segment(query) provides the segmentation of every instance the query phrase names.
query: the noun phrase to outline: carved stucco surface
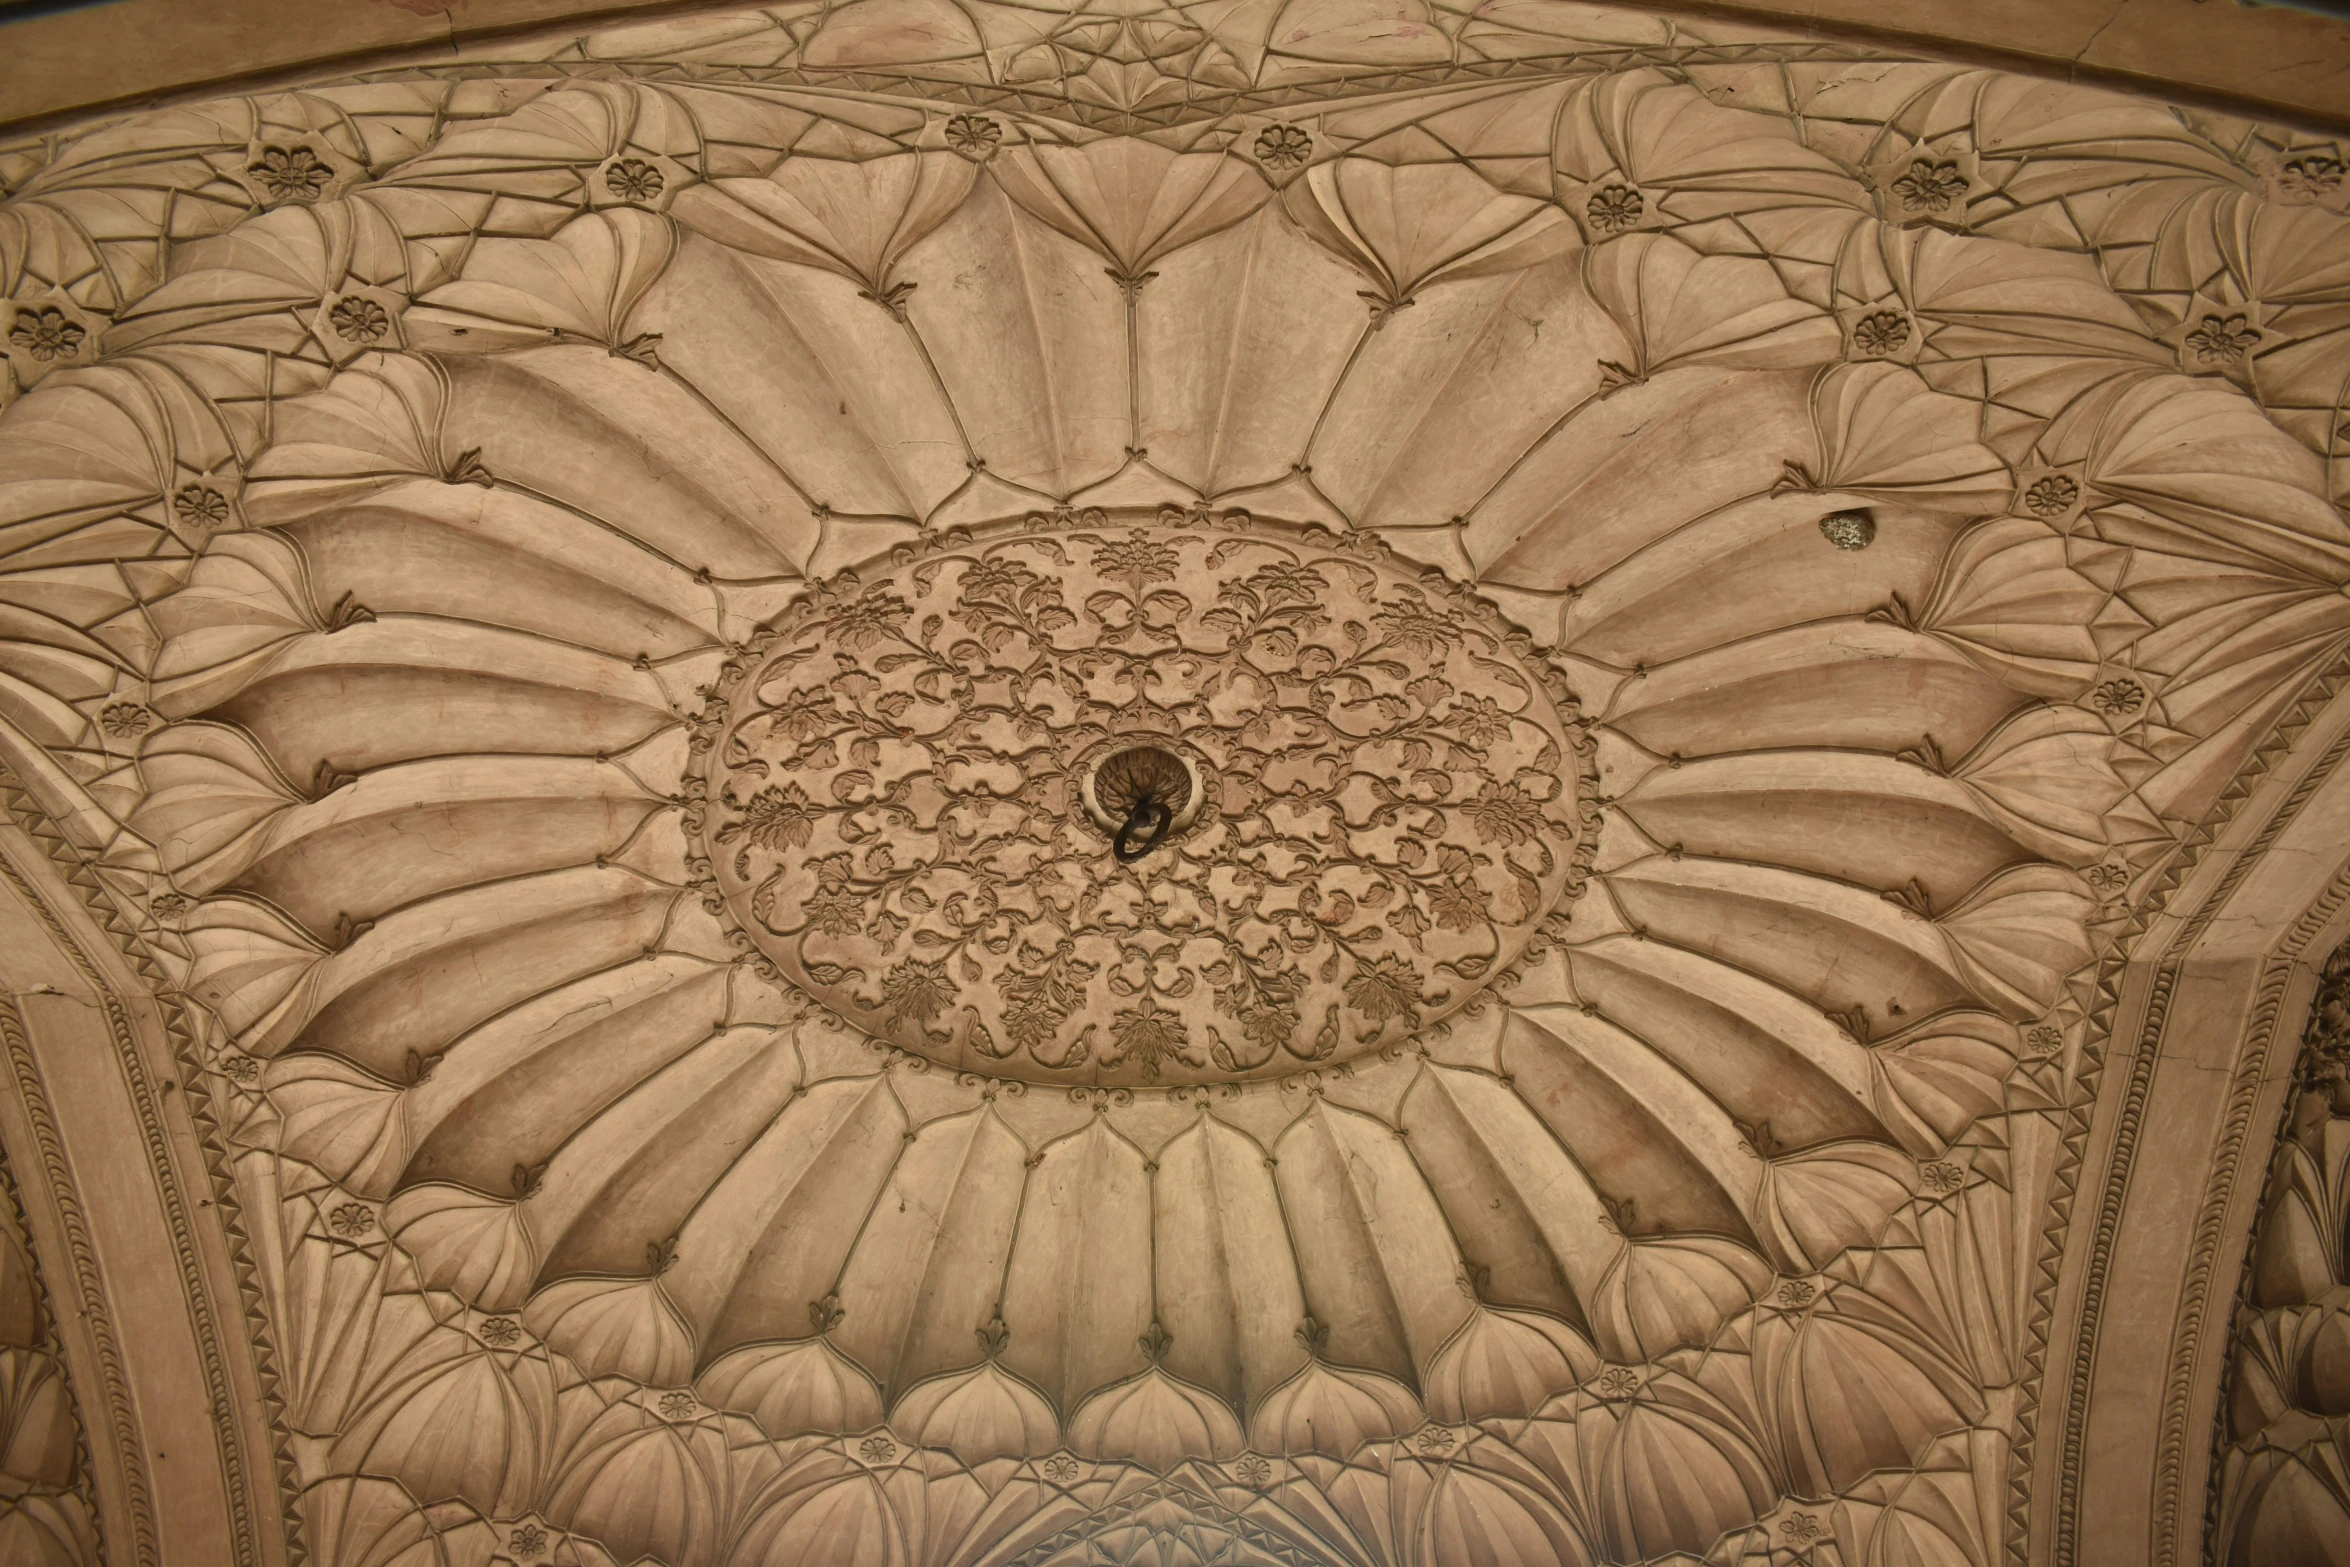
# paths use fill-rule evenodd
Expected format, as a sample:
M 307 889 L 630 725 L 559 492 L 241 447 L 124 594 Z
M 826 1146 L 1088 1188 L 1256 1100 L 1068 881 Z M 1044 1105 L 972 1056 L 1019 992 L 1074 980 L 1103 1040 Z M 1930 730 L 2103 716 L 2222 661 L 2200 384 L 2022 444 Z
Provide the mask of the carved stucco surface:
M 95 1511 L 76 1404 L 60 1351 L 52 1302 L 24 1224 L 15 1171 L 0 1159 L 0 1558 L 44 1567 L 94 1560 L 97 1548 Z
M 875 1 L 670 21 L 461 63 L 154 113 L 0 150 L 10 400 L 0 429 L 0 748 L 182 997 L 252 1245 L 309 1550 L 319 1561 L 752 1563 L 1821 1561 L 1994 1561 L 2014 1535 L 2009 1470 L 2033 1399 L 2035 1270 L 2098 961 L 2240 763 L 2350 633 L 2338 420 L 2350 366 L 2350 229 L 2339 144 L 2052 83 L 1552 3 L 1397 19 L 1351 3 L 1085 14 Z M 1071 618 L 981 648 L 1017 659 L 1151 615 L 1091 597 L 1104 542 L 1189 551 L 1257 527 L 1368 563 L 1370 605 L 1419 603 L 1515 673 L 1482 694 L 1554 740 L 1549 791 L 1465 770 L 1440 798 L 1514 786 L 1556 819 L 1413 818 L 1431 853 L 1520 851 L 1546 922 L 1474 995 L 1407 1034 L 1338 956 L 1371 882 L 1293 889 L 1275 921 L 1328 962 L 1345 1052 L 1293 1031 L 1264 1067 L 1111 1072 L 936 1043 L 903 1006 L 779 962 L 742 850 L 763 765 L 858 771 L 849 737 L 830 762 L 717 747 L 779 647 L 835 661 L 834 711 L 899 723 L 857 605 L 1010 536 L 1057 541 L 1020 563 Z M 1356 694 L 1395 725 L 1453 715 L 1423 648 Z M 968 983 L 1049 990 L 1036 915 Z M 1463 931 L 1388 914 L 1376 939 L 1413 975 Z M 1127 976 L 1212 1020 L 1223 984 L 1205 963 Z M 890 881 L 939 839 L 937 814 L 881 825 Z M 1364 810 L 1295 811 L 1285 830 L 1337 857 Z M 1364 772 L 1437 807 L 1425 745 Z M 1198 558 L 1171 583 L 1203 615 L 1225 579 Z M 1072 999 L 1105 1039 L 1139 991 Z M 940 932 L 951 891 L 875 909 Z M 1860 510 L 1874 542 L 1840 549 L 1822 519 Z M 1522 906 L 1496 858 L 1486 906 Z M 1222 791 L 1288 787 L 1237 765 Z
M 2214 1490 L 2218 1548 L 2228 1563 L 2326 1559 L 2341 1555 L 2341 1523 L 2350 1517 L 2350 1454 L 2345 1454 L 2345 1417 L 2350 1417 L 2350 1261 L 2344 1253 L 2350 1231 L 2350 1162 L 2345 1085 L 2350 1076 L 2350 945 L 2326 959 L 2301 1042 L 2284 1129 L 2272 1164 L 2237 1315 Z

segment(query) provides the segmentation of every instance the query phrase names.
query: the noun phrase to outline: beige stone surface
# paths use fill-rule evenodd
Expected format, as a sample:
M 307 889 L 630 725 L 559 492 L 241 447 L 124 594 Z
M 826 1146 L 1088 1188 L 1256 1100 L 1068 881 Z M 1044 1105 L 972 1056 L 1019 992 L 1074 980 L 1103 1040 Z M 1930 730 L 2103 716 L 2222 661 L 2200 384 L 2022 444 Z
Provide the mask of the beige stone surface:
M 138 1533 L 117 1469 L 35 1467 L 123 1559 L 428 1564 L 1493 1564 L 2184 1560 L 2216 1517 L 2227 1548 L 2284 1561 L 2334 1540 L 2333 1381 L 2285 1376 L 2277 1324 L 2234 1307 L 2285 1099 L 2291 1040 L 2344 910 L 2350 191 L 2339 137 L 1851 40 L 1585 4 L 1044 9 L 867 0 L 824 9 L 702 12 L 134 112 L 0 143 L 0 764 L 27 850 L 6 919 L 103 936 L 104 965 L 11 941 L 0 974 L 64 1085 L 57 1215 L 23 1227 L 49 1271 L 73 1190 L 102 1208 L 124 1316 L 188 1304 L 189 1344 L 133 1345 L 144 1441 L 221 1460 Z M 45 1349 L 91 1432 L 115 1386 L 97 1349 Z M 0 1515 L 66 1562 L 94 1547 L 8 1495 Z M 133 1013 L 99 1051 L 67 1022 L 110 984 Z M 2290 1307 L 2313 1343 L 2337 1302 L 2302 1258 Z M 36 1113 L 21 1073 L 0 1125 L 19 1182 Z
M 2253 8 L 2217 0 L 1797 0 L 1637 0 L 1620 8 L 1685 21 L 1701 34 L 1735 22 L 1775 32 L 1893 47 L 2114 87 L 2130 87 L 2247 112 L 2297 116 L 2339 127 L 2350 114 L 2350 27 L 2338 19 L 2279 6 Z M 583 31 L 623 24 L 632 14 L 675 15 L 695 8 L 672 0 L 630 4 L 622 0 L 117 0 L 100 8 L 6 21 L 11 68 L 0 76 L 0 124 L 52 117 L 102 103 L 136 102 L 264 76 L 330 69 L 330 62 L 405 66 L 541 28 Z M 1239 8 L 1233 18 L 1268 41 L 1315 25 L 1312 5 Z M 1391 20 L 1404 26 L 1443 26 L 1441 8 L 1422 21 L 1402 6 Z M 802 1 L 775 14 L 818 15 L 824 8 Z M 924 30 L 930 19 L 916 16 L 903 25 Z
M 0 34 L 11 62 L 0 78 L 0 120 L 14 122 L 100 104 L 167 95 L 197 86 L 375 53 L 448 53 L 464 33 L 606 16 L 629 7 L 583 5 L 577 0 L 460 0 L 455 5 L 426 0 L 317 0 L 303 5 L 271 0 L 125 0 L 112 4 L 19 17 L 0 7 Z
M 2334 119 L 2350 106 L 2350 82 L 2345 81 L 2344 25 L 2339 18 L 2285 7 L 2255 8 L 2203 0 L 1981 0 L 1958 6 L 1939 0 L 1805 0 L 1787 7 L 1720 0 L 1691 13 L 1748 18 L 1760 25 L 1784 27 L 1794 20 L 1826 30 L 1852 29 L 1928 46 L 1937 40 L 1952 52 L 1997 51 L 2002 65 L 2102 79 L 2109 84 L 2132 78 L 2158 93 L 2214 91 Z

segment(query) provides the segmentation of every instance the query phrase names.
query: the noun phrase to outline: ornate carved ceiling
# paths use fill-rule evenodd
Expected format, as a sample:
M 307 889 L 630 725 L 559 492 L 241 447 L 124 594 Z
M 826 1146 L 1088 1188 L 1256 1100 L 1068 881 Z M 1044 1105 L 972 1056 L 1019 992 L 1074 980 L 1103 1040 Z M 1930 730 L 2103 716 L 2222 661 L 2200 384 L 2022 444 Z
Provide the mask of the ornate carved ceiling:
M 1356 2 L 1057 10 L 870 0 L 665 21 L 562 44 L 140 115 L 0 150 L 10 406 L 0 416 L 0 753 L 170 1003 L 239 1246 L 301 1546 L 324 1563 L 1498 1564 L 1654 1560 L 1991 1563 L 2024 1535 L 2051 1282 L 2119 964 L 2232 779 L 2350 638 L 2341 410 L 2350 375 L 2350 197 L 2340 142 L 2058 84 L 1544 0 L 1405 18 Z M 1122 864 L 1113 759 L 1150 746 L 1176 783 L 1167 841 Z

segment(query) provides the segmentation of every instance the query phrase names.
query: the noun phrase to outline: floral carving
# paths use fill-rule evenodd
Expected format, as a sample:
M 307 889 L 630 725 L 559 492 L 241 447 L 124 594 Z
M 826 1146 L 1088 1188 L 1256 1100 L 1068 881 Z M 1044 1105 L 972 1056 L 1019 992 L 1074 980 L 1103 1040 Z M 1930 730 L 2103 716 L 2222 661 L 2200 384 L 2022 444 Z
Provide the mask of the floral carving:
M 329 320 L 337 335 L 347 341 L 362 344 L 372 344 L 382 341 L 390 331 L 390 316 L 382 305 L 367 297 L 354 295 L 338 300 L 329 313 Z
M 1261 1489 L 1269 1482 L 1272 1472 L 1272 1465 L 1264 1456 L 1254 1453 L 1245 1453 L 1232 1465 L 1232 1473 L 1241 1483 L 1255 1489 Z
M 2258 344 L 2260 337 L 2258 330 L 2249 325 L 2246 314 L 2237 313 L 2228 315 L 2207 314 L 2185 334 L 2184 343 L 2196 363 L 2204 365 L 2231 364 L 2240 361 L 2246 352 Z
M 521 1338 L 521 1329 L 513 1318 L 506 1316 L 494 1316 L 483 1320 L 477 1333 L 483 1343 L 493 1348 L 504 1349 L 513 1347 Z
M 221 491 L 208 485 L 189 484 L 176 492 L 172 499 L 174 514 L 183 526 L 193 531 L 208 532 L 224 527 L 230 520 L 229 503 Z
M 329 1229 L 338 1237 L 348 1240 L 355 1240 L 369 1233 L 375 1226 L 374 1211 L 364 1203 L 346 1202 L 333 1207 L 328 1216 Z
M 1611 235 L 1623 233 L 1635 226 L 1645 211 L 1645 198 L 1638 190 L 1624 184 L 1610 184 L 1592 193 L 1587 200 L 1585 210 L 1588 223 L 1596 232 Z
M 2327 1093 L 2350 1077 L 2350 942 L 2334 950 L 2320 971 L 2320 987 L 2312 1000 L 2310 1016 L 2304 1032 L 2298 1070 L 2301 1087 L 2308 1092 Z
M 2077 481 L 2064 474 L 2050 474 L 2035 480 L 2025 491 L 2025 504 L 2034 515 L 2046 519 L 2062 515 L 2079 499 L 2080 490 Z
M 1044 1460 L 1039 1468 L 1046 1478 L 1056 1484 L 1066 1485 L 1075 1481 L 1080 1472 L 1080 1466 L 1074 1458 L 1066 1454 L 1055 1454 Z
M 1817 1294 L 1817 1287 L 1808 1280 L 1789 1280 L 1781 1285 L 1777 1293 L 1777 1298 L 1781 1306 L 1794 1309 L 1811 1305 Z
M 2091 691 L 2091 701 L 2098 710 L 2109 717 L 2119 717 L 2135 713 L 2144 705 L 2145 691 L 2136 681 L 2116 677 L 2100 683 Z
M 257 160 L 248 166 L 247 172 L 276 202 L 316 202 L 334 177 L 334 169 L 306 145 L 297 145 L 290 148 L 266 146 Z
M 508 1541 L 510 1551 L 520 1560 L 527 1562 L 543 1557 L 548 1547 L 548 1534 L 538 1524 L 526 1523 L 516 1527 L 511 1531 Z
M 1815 1514 L 1794 1511 L 1781 1521 L 1781 1532 L 1794 1547 L 1807 1547 L 1821 1536 L 1822 1528 Z
M 1454 1432 L 1441 1426 L 1429 1425 L 1423 1427 L 1414 1438 L 1414 1444 L 1422 1453 L 1431 1455 L 1450 1451 L 1457 1439 Z
M 1861 318 L 1853 327 L 1852 338 L 1855 349 L 1863 355 L 1881 357 L 1899 353 L 1908 343 L 1913 332 L 1909 317 L 1897 311 L 1883 310 L 1873 312 Z
M 663 1393 L 656 1406 L 659 1414 L 668 1420 L 681 1420 L 694 1416 L 699 1404 L 692 1392 L 682 1389 L 676 1389 Z
M 1619 1366 L 1608 1369 L 1598 1380 L 1596 1386 L 1603 1397 L 1620 1398 L 1627 1397 L 1638 1390 L 1641 1384 L 1641 1379 L 1637 1371 L 1629 1367 Z
M 996 121 L 983 115 L 957 114 L 948 120 L 945 131 L 948 143 L 956 152 L 975 162 L 983 162 L 994 155 L 1003 138 L 1003 127 Z
M 1138 1006 L 1128 1008 L 1116 1015 L 1111 1024 L 1111 1045 L 1101 1053 L 1104 1064 L 1113 1065 L 1129 1061 L 1140 1067 L 1146 1077 L 1155 1080 L 1170 1063 L 1196 1059 L 1197 1052 L 1189 1046 L 1181 1014 L 1158 1008 L 1156 996 L 1146 993 Z
M 640 203 L 650 202 L 660 195 L 665 185 L 664 175 L 656 166 L 642 159 L 624 158 L 613 163 L 605 172 L 605 186 L 611 195 L 621 200 Z
M 1958 1164 L 1948 1161 L 1934 1161 L 1923 1166 L 1921 1170 L 1921 1180 L 1928 1189 L 1938 1194 L 1946 1194 L 1958 1190 L 1964 1183 L 1964 1171 Z
M 48 363 L 77 354 L 86 338 L 86 330 L 56 307 L 18 308 L 10 333 L 11 341 L 37 362 Z
M 908 957 L 891 969 L 882 984 L 884 1009 L 893 1020 L 926 1026 L 957 998 L 958 991 L 943 962 L 934 962 Z
M 261 1075 L 261 1063 L 253 1057 L 237 1053 L 232 1053 L 221 1058 L 219 1065 L 222 1073 L 240 1085 L 249 1086 L 257 1082 Z
M 1311 136 L 1305 130 L 1293 125 L 1269 126 L 1261 132 L 1255 141 L 1255 153 L 1260 162 L 1277 171 L 1284 171 L 1303 165 L 1310 156 L 1313 144 Z
M 866 582 L 844 575 L 794 610 L 707 718 L 710 869 L 724 904 L 782 974 L 892 1044 L 964 1067 L 1128 1083 L 1228 1078 L 1375 1049 L 1446 1015 L 1510 963 L 1584 874 L 1572 701 L 1561 677 L 1467 592 L 1405 575 L 1375 549 L 1270 525 L 1164 534 L 1039 529 L 1036 519 Z M 1138 740 L 1187 758 L 1207 796 L 1156 851 L 1122 865 L 1080 782 Z
M 2346 166 L 2339 154 L 2326 150 L 2315 150 L 2298 155 L 2285 161 L 2279 172 L 2280 183 L 2287 189 L 2305 196 L 2331 195 L 2340 189 Z
M 2054 1055 L 2062 1048 L 2063 1040 L 2062 1030 L 2052 1024 L 2042 1024 L 2034 1027 L 2025 1034 L 2025 1048 L 2032 1054 L 2044 1057 Z
M 100 713 L 100 724 L 106 734 L 117 739 L 133 739 L 145 734 L 154 723 L 154 715 L 142 704 L 127 701 L 107 704 Z
M 1913 161 L 1908 171 L 1892 180 L 1892 189 L 1906 213 L 1944 213 L 1965 194 L 1968 182 L 1955 161 L 1920 157 Z
M 2126 865 L 2111 863 L 2102 863 L 2088 868 L 2084 873 L 2084 877 L 2093 889 L 2103 897 L 2111 898 L 2119 895 L 2129 885 L 2130 873 Z
M 879 1434 L 867 1436 L 860 1444 L 859 1452 L 867 1462 L 877 1464 L 888 1462 L 896 1456 L 896 1445 L 889 1437 Z
M 739 830 L 741 837 L 754 844 L 771 849 L 797 848 L 809 842 L 819 811 L 796 783 L 761 790 L 745 804 Z
M 1372 1026 L 1384 1025 L 1389 1019 L 1412 1017 L 1421 996 L 1417 971 L 1395 954 L 1381 954 L 1357 966 L 1345 983 L 1346 1001 Z

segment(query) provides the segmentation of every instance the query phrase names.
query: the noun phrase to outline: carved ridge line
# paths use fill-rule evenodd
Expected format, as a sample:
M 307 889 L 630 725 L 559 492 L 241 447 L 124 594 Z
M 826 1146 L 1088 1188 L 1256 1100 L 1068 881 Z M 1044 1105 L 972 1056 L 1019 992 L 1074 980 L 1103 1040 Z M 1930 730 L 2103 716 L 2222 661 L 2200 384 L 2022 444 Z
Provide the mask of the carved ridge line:
M 2079 1333 L 2067 1391 L 2064 1467 L 2057 1500 L 2056 1562 L 2069 1567 L 2077 1553 L 2078 1475 L 2081 1440 L 2096 1361 L 2097 1331 L 2106 1294 L 2108 1265 L 2134 1163 L 2144 1109 L 2180 965 L 2175 959 L 2158 968 L 2138 1038 L 2114 1136 L 2109 1175 L 2101 1195 L 2091 1243 L 2091 1266 L 2084 1280 Z
M 2118 942 L 2100 965 L 2085 1016 L 2081 1060 L 2063 1116 L 2059 1155 L 2051 1174 L 2051 1189 L 2035 1266 L 2037 1272 L 2027 1325 L 2016 1441 L 2011 1451 L 2008 1554 L 2012 1567 L 2028 1567 L 2030 1510 L 2033 1499 L 2032 1467 L 2039 1425 L 2040 1395 L 2057 1292 L 2061 1282 L 2064 1245 L 2104 1072 L 2104 1055 L 2119 1002 L 2119 980 L 2128 967 L 2125 942 Z M 2159 908 L 2182 875 L 2174 864 L 2149 896 L 2148 909 Z M 2149 918 L 2134 915 L 2128 936 L 2142 934 Z M 2210 837 L 2200 828 L 2196 849 Z
M 2250 1044 L 2237 1062 L 2220 1136 L 2220 1150 L 2212 1189 L 2199 1214 L 2190 1255 L 2188 1279 L 2172 1334 L 2172 1351 L 2164 1391 L 2154 1490 L 2157 1512 L 2154 1559 L 2158 1567 L 2170 1567 L 2180 1556 L 2175 1535 L 2181 1511 L 2178 1489 L 2185 1460 L 2187 1407 L 2221 1230 L 2232 1202 L 2252 1110 L 2265 1076 L 2285 990 L 2300 948 L 2265 963 L 2250 1028 Z M 2211 1543 L 2213 1486 L 2208 1483 L 2204 1521 L 2206 1557 Z M 2326 896 L 2336 901 L 2350 890 L 2350 881 L 2339 877 Z
M 1417 66 L 1330 64 L 1331 75 L 1313 81 L 1206 88 L 1187 82 L 1195 94 L 1178 103 L 1151 109 L 1117 109 L 1042 90 L 1036 85 L 923 74 L 914 68 L 726 65 L 663 59 L 502 59 L 487 55 L 462 62 L 387 66 L 324 80 L 304 79 L 304 86 L 370 85 L 389 81 L 491 79 L 678 80 L 837 93 L 845 97 L 910 99 L 926 104 L 1011 109 L 1074 121 L 1091 129 L 1139 133 L 1297 105 L 1354 101 L 1452 87 L 1598 75 L 1646 67 L 1669 69 L 1704 64 L 1789 63 L 1912 64 L 1938 59 L 1914 49 L 1797 38 L 1763 41 L 1602 46 L 1481 60 L 1454 60 Z M 237 97 L 245 93 L 216 91 L 204 97 Z
M 1220 1527 L 1227 1527 L 1240 1542 L 1279 1559 L 1280 1567 L 1317 1567 L 1296 1542 L 1286 1539 L 1241 1512 L 1233 1510 L 1211 1490 L 1199 1489 L 1168 1477 L 1137 1490 L 1082 1517 L 1005 1561 L 1005 1567 L 1040 1567 L 1070 1544 L 1082 1544 L 1118 1518 L 1131 1518 L 1153 1502 L 1164 1500 L 1197 1508 L 1203 1501 L 1215 1510 L 1207 1515 Z
M 154 1090 L 136 1048 L 136 1036 L 120 1000 L 74 936 L 12 863 L 0 856 L 0 874 L 35 911 L 98 994 L 139 1119 L 143 1143 L 164 1209 L 189 1313 L 197 1333 L 239 1562 L 258 1565 L 261 1557 L 253 1519 L 249 1477 L 217 1321 L 206 1289 L 189 1211 L 171 1157 Z
M 1124 110 L 1048 93 L 1031 84 L 925 76 L 910 68 L 724 65 L 663 59 L 508 58 L 489 52 L 458 61 L 418 58 L 419 50 L 389 50 L 392 60 L 321 78 L 314 66 L 293 65 L 252 75 L 185 85 L 123 103 L 76 106 L 0 125 L 9 146 L 36 142 L 56 132 L 87 135 L 177 105 L 221 102 L 300 89 L 425 80 L 675 80 L 836 93 L 847 98 L 912 100 L 926 105 L 987 107 L 1057 117 L 1097 130 L 1146 132 L 1243 114 L 1455 87 L 1573 77 L 1646 67 L 1669 69 L 1708 64 L 1787 63 L 1905 64 L 1946 62 L 1948 56 L 1909 45 L 1787 36 L 1769 40 L 1599 46 L 1523 55 L 1403 66 L 1323 62 L 1332 74 L 1319 80 L 1216 88 L 1164 107 Z M 2295 112 L 2286 106 L 2237 104 L 2227 112 L 2254 114 L 2268 123 L 2288 123 Z M 2177 103 L 2180 84 L 2139 85 L 2120 90 Z M 534 26 L 526 34 L 550 36 Z
M 77 1305 L 94 1345 L 111 1434 L 122 1469 L 133 1538 L 133 1560 L 144 1567 L 158 1560 L 152 1498 L 120 1350 L 106 1305 L 86 1218 L 62 1148 L 62 1141 L 23 1021 L 12 998 L 0 994 L 0 1044 L 4 1044 L 19 1093 L 31 1123 L 43 1169 L 65 1233 L 76 1289 Z M 104 1554 L 104 1529 L 98 1533 Z
M 2070 1217 L 2093 1121 L 2121 978 L 2128 972 L 2131 948 L 2264 778 L 2350 679 L 2350 650 L 2310 680 L 2301 698 L 2253 753 L 2207 814 L 2185 838 L 2184 848 L 2131 919 L 2130 928 L 2102 965 L 2097 1006 L 2091 1014 L 2049 1207 L 2063 1209 L 2044 1228 L 2027 1360 L 2026 1393 L 2010 1470 L 2010 1561 L 2019 1567 L 2029 1563 L 2030 1474 L 2047 1349 Z M 2087 1266 L 2077 1354 L 2073 1363 L 2056 1482 L 2056 1518 L 2051 1543 L 2054 1567 L 2073 1567 L 2078 1553 L 2078 1488 L 2086 1438 L 2081 1416 L 2095 1363 L 2096 1329 L 2114 1237 L 2104 1218 L 2125 1197 L 2151 1063 L 2149 1035 L 2142 1031 L 2130 1089 L 2126 1092 Z M 2181 931 L 2179 941 L 2191 944 L 2215 916 L 2220 902 L 2287 822 L 2272 818 Z M 2158 969 L 2146 1024 L 2158 1039 L 2176 963 Z M 2277 811 L 2298 810 L 2307 797 L 2298 784 Z M 2336 746 L 2323 756 L 2339 762 Z

